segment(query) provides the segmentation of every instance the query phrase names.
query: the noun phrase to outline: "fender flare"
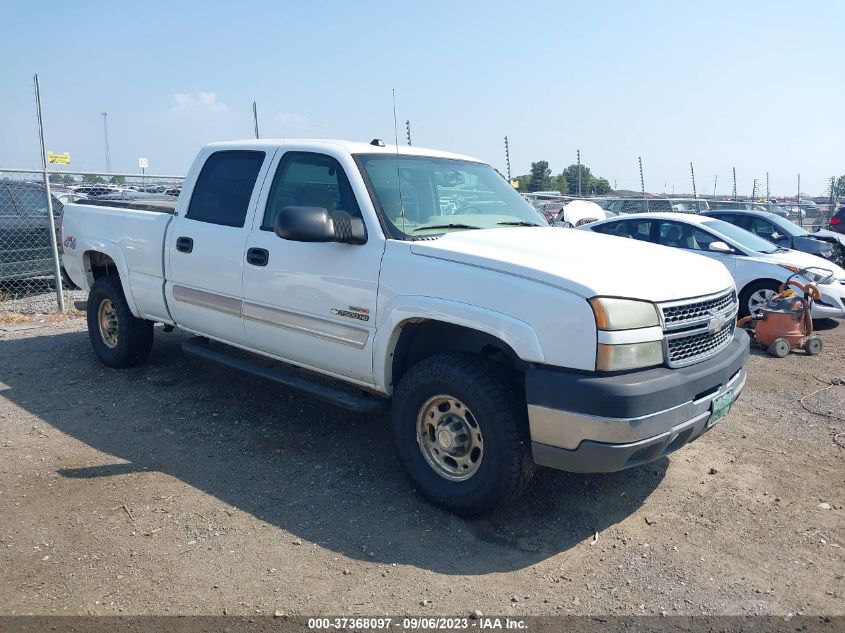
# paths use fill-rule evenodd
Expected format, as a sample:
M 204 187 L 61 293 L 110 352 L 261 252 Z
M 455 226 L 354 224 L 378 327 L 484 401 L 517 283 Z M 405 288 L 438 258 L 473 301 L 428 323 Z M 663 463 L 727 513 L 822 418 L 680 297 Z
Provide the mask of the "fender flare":
M 90 268 L 90 254 L 94 252 L 102 253 L 111 258 L 117 268 L 124 294 L 131 312 L 137 319 L 141 317 L 131 291 L 131 286 L 129 282 L 129 269 L 123 252 L 118 244 L 105 240 L 86 239 L 81 244 L 77 244 L 77 249 L 82 251 L 82 257 L 88 290 L 94 283 Z
M 393 353 L 404 325 L 409 322 L 425 320 L 448 323 L 487 333 L 506 343 L 524 362 L 544 363 L 544 357 L 538 336 L 531 326 L 525 322 L 505 314 L 471 304 L 425 296 L 398 296 L 391 299 L 385 308 L 373 341 L 373 355 L 374 383 L 386 393 L 391 394 Z

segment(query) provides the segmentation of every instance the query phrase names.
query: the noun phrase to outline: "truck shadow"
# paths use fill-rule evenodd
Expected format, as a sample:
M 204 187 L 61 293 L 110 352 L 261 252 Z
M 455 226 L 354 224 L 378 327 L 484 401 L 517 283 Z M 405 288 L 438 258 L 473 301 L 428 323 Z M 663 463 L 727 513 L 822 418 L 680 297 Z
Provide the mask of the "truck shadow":
M 384 417 L 369 418 L 328 406 L 264 381 L 191 359 L 180 352 L 181 333 L 163 334 L 159 329 L 150 363 L 130 370 L 108 370 L 93 356 L 85 331 L 0 341 L 0 377 L 8 387 L 1 395 L 71 437 L 114 457 L 116 463 L 90 467 L 82 456 L 57 472 L 70 483 L 75 480 L 128 476 L 138 472 L 160 471 L 221 500 L 220 522 L 225 522 L 224 508 L 235 507 L 303 539 L 355 559 L 415 566 L 445 574 L 479 574 L 520 569 L 565 551 L 612 526 L 636 510 L 664 478 L 668 460 L 621 473 L 583 476 L 541 469 L 526 495 L 513 505 L 480 519 L 464 520 L 433 507 L 415 493 L 395 461 Z

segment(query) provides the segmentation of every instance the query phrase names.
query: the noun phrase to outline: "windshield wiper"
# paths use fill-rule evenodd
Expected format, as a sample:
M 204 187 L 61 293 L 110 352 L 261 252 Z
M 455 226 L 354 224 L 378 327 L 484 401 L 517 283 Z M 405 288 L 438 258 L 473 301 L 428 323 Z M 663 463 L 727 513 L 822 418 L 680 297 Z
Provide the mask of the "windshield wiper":
M 531 222 L 523 221 L 505 221 L 503 222 L 497 222 L 497 225 L 510 226 L 527 226 L 536 227 L 543 226 Z
M 448 223 L 450 224 L 429 225 L 416 228 L 414 231 L 415 232 L 423 230 L 436 229 L 447 229 L 451 228 L 458 229 L 480 229 L 481 227 L 460 223 Z

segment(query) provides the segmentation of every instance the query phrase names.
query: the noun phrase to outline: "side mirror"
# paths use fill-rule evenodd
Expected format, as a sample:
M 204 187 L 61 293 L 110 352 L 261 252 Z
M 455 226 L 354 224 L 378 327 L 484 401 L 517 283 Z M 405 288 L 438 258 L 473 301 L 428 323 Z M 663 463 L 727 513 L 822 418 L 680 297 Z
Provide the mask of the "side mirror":
M 290 206 L 284 208 L 277 214 L 274 225 L 274 232 L 280 238 L 292 241 L 305 242 L 334 242 L 350 244 L 366 244 L 366 233 L 363 222 L 360 218 L 353 217 L 344 212 L 336 212 L 332 215 L 323 207 Z
M 733 254 L 734 250 L 728 244 L 723 241 L 715 241 L 710 243 L 708 247 L 709 251 L 718 253 L 727 254 Z

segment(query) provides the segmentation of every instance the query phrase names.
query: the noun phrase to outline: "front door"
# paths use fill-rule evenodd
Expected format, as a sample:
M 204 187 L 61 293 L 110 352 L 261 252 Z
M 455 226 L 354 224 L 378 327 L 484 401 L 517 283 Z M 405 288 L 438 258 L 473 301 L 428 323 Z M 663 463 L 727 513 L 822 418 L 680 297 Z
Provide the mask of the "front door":
M 273 229 L 276 216 L 282 208 L 292 206 L 323 207 L 332 213 L 347 213 L 356 217 L 363 216 L 346 172 L 337 159 L 326 154 L 290 151 L 277 157 L 271 171 L 272 183 L 261 195 L 253 227 L 246 244 L 247 256 L 244 273 L 244 325 L 249 345 L 292 363 L 368 384 L 372 384 L 372 345 L 375 328 L 377 288 L 384 241 L 376 227 L 368 226 L 366 244 L 308 243 L 285 240 L 276 236 Z M 366 195 L 360 182 L 359 195 Z

